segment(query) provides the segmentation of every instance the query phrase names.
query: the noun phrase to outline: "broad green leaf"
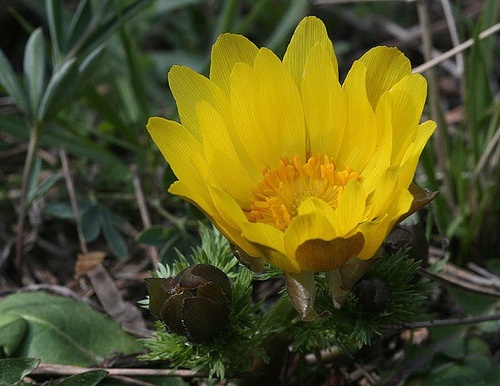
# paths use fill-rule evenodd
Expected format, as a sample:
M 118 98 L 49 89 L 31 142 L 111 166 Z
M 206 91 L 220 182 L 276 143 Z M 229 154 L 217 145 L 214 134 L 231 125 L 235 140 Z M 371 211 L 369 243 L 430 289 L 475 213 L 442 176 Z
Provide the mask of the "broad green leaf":
M 40 362 L 40 359 L 26 358 L 20 358 L 16 359 L 0 359 L 0 386 L 11 386 L 16 383 L 21 381 L 24 377 L 30 373 L 37 367 Z
M 23 112 L 29 114 L 29 105 L 27 96 L 23 87 L 17 78 L 11 65 L 1 49 L 0 50 L 0 85 L 4 87 L 6 94 L 12 97 L 18 108 Z
M 128 354 L 134 353 L 141 349 L 141 345 L 133 338 L 122 330 L 118 324 L 102 314 L 94 310 L 86 304 L 72 299 L 52 295 L 42 292 L 33 293 L 19 293 L 8 296 L 0 302 L 0 321 L 7 315 L 16 315 L 26 321 L 29 327 L 17 350 L 11 355 L 15 357 L 31 357 L 40 358 L 41 362 L 83 366 L 95 365 L 116 351 Z
M 145 229 L 140 232 L 136 237 L 136 242 L 140 243 L 159 247 L 164 245 L 171 237 L 171 233 L 174 228 L 168 228 L 160 226 L 152 226 Z
M 94 206 L 89 207 L 86 211 L 82 212 L 81 221 L 81 227 L 84 238 L 86 242 L 91 242 L 97 239 L 97 238 L 101 232 L 101 224 L 99 214 L 99 210 L 97 206 L 93 205 Z
M 59 386 L 93 386 L 97 385 L 106 377 L 107 373 L 105 370 L 92 370 L 94 371 L 89 371 L 79 374 L 71 376 L 62 381 L 56 384 Z
M 6 356 L 8 357 L 12 355 L 21 343 L 24 336 L 28 327 L 28 323 L 22 318 L 15 314 L 7 313 L 0 318 L 0 356 Z
M 76 59 L 72 58 L 63 64 L 61 68 L 54 74 L 50 81 L 40 104 L 39 112 L 38 116 L 40 121 L 44 121 L 53 114 L 57 113 L 57 109 L 67 103 L 73 94 L 77 80 L 77 73 L 78 75 Z
M 100 220 L 102 231 L 107 243 L 113 252 L 117 257 L 122 258 L 126 257 L 128 253 L 128 249 L 124 239 L 120 233 L 116 230 L 115 225 L 115 219 L 111 211 L 110 211 L 105 208 L 100 208 L 99 213 Z
M 58 218 L 65 219 L 74 219 L 74 214 L 70 202 L 55 202 L 51 203 L 46 203 L 43 208 L 43 212 L 48 215 Z
M 38 28 L 31 34 L 26 46 L 24 53 L 24 72 L 26 89 L 29 96 L 31 111 L 35 117 L 43 94 L 45 82 L 45 48 L 43 32 L 41 28 Z

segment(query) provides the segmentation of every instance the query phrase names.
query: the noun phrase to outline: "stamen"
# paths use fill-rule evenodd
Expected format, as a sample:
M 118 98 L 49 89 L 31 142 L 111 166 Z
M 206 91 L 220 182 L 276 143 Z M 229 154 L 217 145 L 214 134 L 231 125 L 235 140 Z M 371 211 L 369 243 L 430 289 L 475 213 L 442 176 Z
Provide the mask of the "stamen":
M 263 179 L 252 189 L 253 197 L 250 207 L 243 209 L 248 220 L 252 222 L 261 222 L 270 224 L 281 230 L 285 230 L 297 214 L 301 203 L 310 196 L 315 196 L 323 200 L 335 209 L 340 202 L 345 185 L 352 179 L 361 181 L 361 176 L 347 167 L 343 170 L 339 171 L 333 158 L 319 154 L 314 157 L 310 157 L 304 165 L 299 156 L 283 157 L 280 161 L 278 167 L 274 169 L 266 168 L 263 172 Z

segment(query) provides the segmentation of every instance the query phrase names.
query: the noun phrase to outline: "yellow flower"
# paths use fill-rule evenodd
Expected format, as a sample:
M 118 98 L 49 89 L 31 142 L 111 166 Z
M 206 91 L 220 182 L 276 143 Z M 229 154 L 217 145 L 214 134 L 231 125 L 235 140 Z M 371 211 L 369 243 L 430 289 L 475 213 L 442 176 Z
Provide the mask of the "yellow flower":
M 259 49 L 242 35 L 222 34 L 212 49 L 210 77 L 205 77 L 186 67 L 173 66 L 169 74 L 169 83 L 178 107 L 181 123 L 157 117 L 150 118 L 147 127 L 152 137 L 178 178 L 168 191 L 197 205 L 227 238 L 236 245 L 243 259 L 254 268 L 261 267 L 262 259 L 285 271 L 291 301 L 305 319 L 314 319 L 314 272 L 326 272 L 335 302 L 337 306 L 353 284 L 346 283 L 347 272 L 365 270 L 365 261 L 376 256 L 383 241 L 397 221 L 420 206 L 414 196 L 428 202 L 431 198 L 411 184 L 421 152 L 436 126 L 432 120 L 419 124 L 426 96 L 426 81 L 421 75 L 412 74 L 409 60 L 396 48 L 377 47 L 369 51 L 353 64 L 343 83 L 339 83 L 337 59 L 323 23 L 315 17 L 307 17 L 298 25 L 282 61 L 268 48 Z

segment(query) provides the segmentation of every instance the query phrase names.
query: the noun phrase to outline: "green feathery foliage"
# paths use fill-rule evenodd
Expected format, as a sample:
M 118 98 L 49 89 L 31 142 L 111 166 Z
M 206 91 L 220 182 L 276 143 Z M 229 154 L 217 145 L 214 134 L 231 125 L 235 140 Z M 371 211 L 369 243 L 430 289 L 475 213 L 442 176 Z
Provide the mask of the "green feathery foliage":
M 193 249 L 191 256 L 187 258 L 178 252 L 178 258 L 171 267 L 161 265 L 154 277 L 169 277 L 174 276 L 190 265 L 201 263 L 214 265 L 226 273 L 232 283 L 232 310 L 227 328 L 216 335 L 211 341 L 200 343 L 189 342 L 185 337 L 175 333 L 167 332 L 161 322 L 157 322 L 155 338 L 143 340 L 145 345 L 149 352 L 140 358 L 146 360 L 169 360 L 173 369 L 181 367 L 202 371 L 208 371 L 210 377 L 214 375 L 223 379 L 227 373 L 248 370 L 253 359 L 257 357 L 267 359 L 262 343 L 266 337 L 258 327 L 260 318 L 259 311 L 260 303 L 254 304 L 251 298 L 253 273 L 245 267 L 239 264 L 238 260 L 232 255 L 228 242 L 218 231 L 201 226 L 201 246 Z M 147 301 L 141 303 L 147 306 Z
M 232 373 L 249 370 L 253 358 L 259 357 L 267 360 L 265 349 L 266 341 L 279 334 L 289 340 L 290 347 L 297 352 L 315 352 L 321 349 L 332 350 L 341 349 L 348 353 L 370 343 L 373 337 L 383 334 L 387 326 L 424 318 L 426 299 L 434 287 L 429 280 L 416 276 L 420 263 L 408 258 L 405 249 L 394 254 L 384 253 L 382 258 L 365 274 L 362 280 L 377 278 L 385 282 L 389 290 L 387 302 L 377 311 L 367 310 L 356 297 L 356 286 L 341 309 L 334 309 L 324 274 L 317 274 L 315 308 L 323 315 L 313 322 L 303 322 L 287 298 L 286 291 L 282 291 L 282 298 L 272 305 L 252 302 L 252 282 L 255 274 L 239 263 L 232 253 L 228 242 L 218 231 L 201 227 L 202 242 L 200 247 L 194 248 L 190 256 L 186 257 L 180 253 L 171 267 L 161 265 L 153 277 L 172 277 L 190 265 L 199 263 L 212 264 L 225 272 L 232 281 L 232 310 L 227 327 L 208 342 L 194 343 L 175 333 L 167 332 L 159 321 L 156 325 L 156 336 L 143 341 L 149 352 L 140 358 L 146 360 L 168 360 L 174 370 L 181 367 L 201 371 L 208 371 L 209 375 L 222 378 Z M 267 265 L 263 273 L 255 275 L 260 281 L 279 276 L 282 272 Z M 142 303 L 147 306 L 147 300 Z
M 324 274 L 317 274 L 317 291 L 315 307 L 319 312 L 326 312 L 328 316 L 319 318 L 312 322 L 295 324 L 292 332 L 293 336 L 294 348 L 299 351 L 305 352 L 331 348 L 337 346 L 347 351 L 360 348 L 364 345 L 370 344 L 373 337 L 383 334 L 385 326 L 395 325 L 405 322 L 422 319 L 425 315 L 427 298 L 434 286 L 428 279 L 417 277 L 416 273 L 420 265 L 420 262 L 409 259 L 405 250 L 401 250 L 393 255 L 384 253 L 382 258 L 364 275 L 362 280 L 373 278 L 381 278 L 389 287 L 389 297 L 387 305 L 378 311 L 368 311 L 363 308 L 356 296 L 356 286 L 352 291 L 341 309 L 333 309 Z

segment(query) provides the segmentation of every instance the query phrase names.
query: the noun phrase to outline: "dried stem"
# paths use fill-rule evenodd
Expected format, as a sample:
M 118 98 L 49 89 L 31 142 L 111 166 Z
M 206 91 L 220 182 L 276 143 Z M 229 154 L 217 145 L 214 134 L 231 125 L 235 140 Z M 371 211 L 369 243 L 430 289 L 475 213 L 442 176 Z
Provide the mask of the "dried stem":
M 440 124 L 439 92 L 437 79 L 433 68 L 429 68 L 426 73 L 426 77 L 429 85 L 429 99 L 432 119 L 438 123 L 438 127 L 433 138 L 434 151 L 438 168 L 442 175 L 443 193 L 446 199 L 446 202 L 450 210 L 454 210 L 456 208 L 452 185 L 450 179 L 447 166 L 448 154 L 444 129 Z M 428 61 L 432 59 L 432 37 L 429 14 L 428 5 L 427 0 L 417 0 L 417 8 L 422 32 L 423 52 L 425 60 Z
M 452 326 L 461 325 L 482 323 L 484 322 L 500 320 L 500 313 L 495 314 L 483 316 L 458 318 L 442 319 L 423 321 L 411 322 L 403 323 L 395 325 L 382 325 L 383 328 L 388 329 L 411 329 L 426 328 L 440 326 Z
M 77 229 L 80 246 L 82 253 L 87 254 L 88 250 L 81 227 L 81 218 L 76 197 L 76 193 L 75 191 L 66 151 L 64 148 L 61 148 L 59 152 L 65 180 L 67 188 L 74 217 L 77 225 Z
M 151 226 L 151 221 L 145 197 L 142 188 L 141 182 L 137 173 L 137 168 L 134 164 L 132 167 L 133 183 L 136 197 L 142 221 L 144 227 L 147 228 Z M 157 250 L 154 246 L 150 246 L 148 250 L 154 270 L 158 269 L 159 259 L 159 255 Z
M 22 275 L 22 260 L 23 240 L 25 219 L 28 209 L 27 197 L 28 191 L 29 180 L 31 173 L 37 146 L 40 128 L 38 122 L 35 122 L 32 128 L 26 157 L 23 172 L 22 182 L 21 186 L 20 205 L 17 227 L 16 246 L 16 264 L 19 281 L 21 283 Z
M 452 49 L 438 56 L 428 60 L 421 65 L 414 68 L 413 72 L 417 73 L 421 73 L 430 69 L 452 57 L 465 50 L 471 47 L 476 41 L 472 38 L 458 45 Z M 485 30 L 479 34 L 478 40 L 481 41 L 491 36 L 500 31 L 500 22 Z
M 86 273 L 92 283 L 92 285 L 99 300 L 108 314 L 115 320 L 127 327 L 128 331 L 134 331 L 140 336 L 149 336 L 150 332 L 145 329 L 145 323 L 138 309 L 130 304 L 125 302 L 114 282 L 105 268 L 100 263 L 94 268 Z M 81 227 L 81 219 L 70 169 L 67 155 L 65 149 L 61 147 L 60 156 L 64 175 L 72 207 L 77 225 L 81 249 L 84 254 L 88 253 L 88 248 L 84 239 Z
M 188 377 L 207 378 L 209 374 L 206 372 L 199 372 L 192 370 L 186 370 L 182 369 L 178 370 L 168 369 L 154 369 L 132 368 L 91 368 L 75 366 L 54 364 L 46 364 L 42 363 L 31 373 L 34 374 L 61 375 L 74 375 L 93 370 L 104 370 L 111 376 L 154 376 L 177 377 Z M 246 372 L 244 373 L 238 373 L 228 374 L 226 378 L 248 378 L 253 377 L 257 374 Z

